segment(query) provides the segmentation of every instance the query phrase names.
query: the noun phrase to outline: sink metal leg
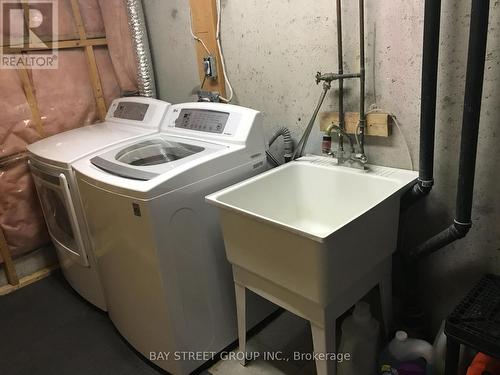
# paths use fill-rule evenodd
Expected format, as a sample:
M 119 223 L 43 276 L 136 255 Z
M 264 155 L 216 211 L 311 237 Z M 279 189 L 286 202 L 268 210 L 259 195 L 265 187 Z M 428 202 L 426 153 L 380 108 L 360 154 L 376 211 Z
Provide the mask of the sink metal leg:
M 390 332 L 392 328 L 393 320 L 392 290 L 392 277 L 390 269 L 388 272 L 386 272 L 379 284 L 380 301 L 385 334 L 387 339 L 389 339 Z
M 244 354 L 243 359 L 239 362 L 243 366 L 247 366 L 246 351 L 246 288 L 239 284 L 235 283 L 236 304 L 237 312 L 238 331 L 239 347 L 240 352 Z
M 323 328 L 311 322 L 311 328 L 313 340 L 314 350 L 315 353 L 326 353 L 330 354 L 336 353 L 336 319 L 326 319 L 325 324 Z M 336 375 L 336 360 L 316 360 L 317 375 Z

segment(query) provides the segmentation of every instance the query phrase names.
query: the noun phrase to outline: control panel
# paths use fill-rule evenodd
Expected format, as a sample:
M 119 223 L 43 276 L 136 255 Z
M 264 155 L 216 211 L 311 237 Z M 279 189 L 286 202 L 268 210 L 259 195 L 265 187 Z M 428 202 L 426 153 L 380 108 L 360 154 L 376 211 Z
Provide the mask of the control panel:
M 137 121 L 144 121 L 146 115 L 149 108 L 149 104 L 144 103 L 123 101 L 119 102 L 116 108 L 113 113 L 114 118 Z
M 222 134 L 223 133 L 229 118 L 229 113 L 218 111 L 199 109 L 182 109 L 179 115 L 175 121 L 175 127 L 185 129 L 201 131 L 212 133 Z

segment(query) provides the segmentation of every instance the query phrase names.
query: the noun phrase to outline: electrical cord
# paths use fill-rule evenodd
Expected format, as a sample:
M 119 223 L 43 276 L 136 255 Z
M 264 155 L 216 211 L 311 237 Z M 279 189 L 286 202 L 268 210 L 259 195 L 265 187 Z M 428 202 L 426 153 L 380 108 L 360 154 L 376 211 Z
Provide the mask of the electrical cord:
M 225 80 L 227 86 L 229 90 L 230 94 L 228 98 L 220 97 L 221 100 L 229 104 L 232 100 L 234 95 L 234 91 L 228 77 L 226 69 L 225 61 L 221 45 L 220 38 L 221 11 L 221 7 L 220 0 L 216 0 L 217 16 L 217 23 L 216 38 L 217 44 L 219 51 L 220 60 Z
M 414 165 L 410 150 L 409 145 L 405 136 L 395 115 L 391 113 L 390 115 L 393 120 L 393 121 L 401 135 L 405 144 L 405 145 L 408 155 L 411 167 L 411 170 L 414 170 Z
M 371 107 L 371 109 L 366 113 L 385 112 L 379 108 L 376 102 L 377 98 L 376 85 L 376 71 L 375 67 L 376 65 L 375 60 L 376 52 L 375 54 L 376 48 L 376 23 L 374 24 L 373 41 L 373 46 L 374 56 L 372 76 L 373 95 L 375 102 Z M 388 113 L 392 119 L 398 130 L 403 139 L 408 155 L 408 157 L 410 162 L 411 170 L 415 170 L 414 168 L 414 164 L 408 142 L 395 115 L 392 113 Z M 358 142 L 358 134 L 357 136 L 359 125 L 356 131 L 356 139 Z
M 208 55 L 212 55 L 212 54 L 208 48 L 203 40 L 194 34 L 192 27 L 192 13 L 190 8 L 190 11 L 189 24 L 191 36 L 203 46 L 206 51 Z
M 402 130 L 399 122 L 396 117 L 393 113 L 389 113 L 385 111 L 382 109 L 378 108 L 376 104 L 374 104 L 373 106 L 372 104 L 372 109 L 367 112 L 367 114 L 374 113 L 388 113 L 388 114 L 392 119 L 398 130 L 403 139 L 408 156 L 411 168 L 411 170 L 414 170 L 414 164 L 409 145 L 405 135 Z

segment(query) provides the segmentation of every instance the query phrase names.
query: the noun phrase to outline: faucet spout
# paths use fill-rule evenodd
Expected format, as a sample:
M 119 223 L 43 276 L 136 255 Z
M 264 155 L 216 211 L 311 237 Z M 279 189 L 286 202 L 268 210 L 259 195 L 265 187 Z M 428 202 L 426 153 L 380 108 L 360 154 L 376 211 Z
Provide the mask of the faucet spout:
M 338 134 L 340 137 L 344 137 L 348 139 L 350 146 L 351 153 L 350 157 L 346 158 L 343 156 L 343 152 L 340 152 L 338 156 L 338 163 L 351 167 L 361 169 L 366 169 L 365 164 L 369 161 L 364 153 L 356 153 L 355 146 L 353 141 L 349 134 L 342 128 L 335 124 L 331 124 L 326 130 L 326 134 L 330 135 L 334 133 Z
M 351 138 L 347 132 L 343 129 L 337 125 L 333 124 L 332 124 L 326 129 L 326 134 L 330 135 L 333 133 L 337 133 L 339 136 L 344 137 L 348 139 L 350 145 L 351 153 L 353 154 L 355 153 L 355 149 L 354 144 Z

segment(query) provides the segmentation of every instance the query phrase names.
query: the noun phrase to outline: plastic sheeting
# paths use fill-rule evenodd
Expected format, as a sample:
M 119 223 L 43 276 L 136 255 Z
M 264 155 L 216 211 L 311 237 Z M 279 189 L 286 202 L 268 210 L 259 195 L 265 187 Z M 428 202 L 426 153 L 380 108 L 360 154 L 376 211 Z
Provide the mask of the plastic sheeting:
M 59 50 L 58 69 L 52 70 L 33 70 L 29 72 L 41 115 L 44 135 L 47 136 L 96 122 L 98 118 L 96 105 L 89 77 L 87 62 L 84 49 Z M 107 37 L 108 47 L 94 47 L 95 54 L 106 104 L 128 92 L 137 91 L 135 59 L 129 34 L 125 1 L 119 0 L 79 0 L 80 9 L 88 37 Z M 48 242 L 48 236 L 26 161 L 21 161 L 16 163 L 0 168 L 0 224 L 13 255 L 18 255 L 35 249 Z M 0 159 L 24 151 L 27 145 L 41 139 L 41 135 L 37 132 L 27 100 L 17 71 L 0 69 Z M 58 23 L 60 40 L 78 39 L 69 0 L 57 1 L 59 14 Z

